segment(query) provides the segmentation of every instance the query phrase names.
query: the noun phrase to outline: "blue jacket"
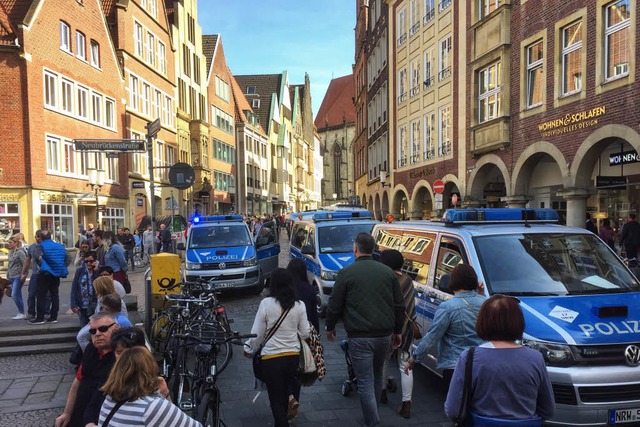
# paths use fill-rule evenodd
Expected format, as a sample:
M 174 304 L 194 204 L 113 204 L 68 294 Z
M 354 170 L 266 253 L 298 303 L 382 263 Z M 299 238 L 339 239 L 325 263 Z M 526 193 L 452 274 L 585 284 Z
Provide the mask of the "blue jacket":
M 67 252 L 64 246 L 50 239 L 44 239 L 40 245 L 43 251 L 40 273 L 49 273 L 55 277 L 64 278 L 68 277 L 68 271 L 66 262 L 67 256 Z
M 87 308 L 91 301 L 83 301 L 82 294 L 82 286 L 87 280 L 89 283 L 89 291 L 93 290 L 92 282 L 99 276 L 97 270 L 94 271 L 93 275 L 89 276 L 89 272 L 86 267 L 81 267 L 77 269 L 72 282 L 70 298 L 70 304 L 71 308 L 79 307 L 80 308 Z M 98 300 L 93 291 L 93 303 Z
M 127 270 L 127 261 L 126 261 L 124 248 L 119 244 L 114 243 L 111 247 L 109 251 L 105 253 L 104 261 L 106 265 L 112 268 L 114 272 L 125 271 Z
M 485 298 L 474 291 L 464 291 L 456 294 L 451 299 L 440 304 L 436 310 L 434 319 L 427 333 L 422 339 L 413 354 L 414 360 L 421 360 L 428 354 L 437 354 L 437 369 L 454 369 L 461 353 L 470 346 L 477 346 L 485 342 L 476 335 L 476 323 L 477 315 Z

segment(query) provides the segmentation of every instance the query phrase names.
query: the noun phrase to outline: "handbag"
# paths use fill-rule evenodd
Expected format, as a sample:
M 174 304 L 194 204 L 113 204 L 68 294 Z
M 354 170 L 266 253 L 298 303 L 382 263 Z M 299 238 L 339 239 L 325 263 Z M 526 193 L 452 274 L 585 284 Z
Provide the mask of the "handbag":
M 423 336 L 422 332 L 419 326 L 415 320 L 410 318 L 406 312 L 405 313 L 405 314 L 412 329 L 412 335 L 414 340 L 418 340 L 422 338 Z
M 465 367 L 465 374 L 462 393 L 462 397 L 460 402 L 460 406 L 457 417 L 453 418 L 453 427 L 465 427 L 471 425 L 471 416 L 470 405 L 472 397 L 472 386 L 471 388 L 472 373 L 473 359 L 475 351 L 475 347 L 471 347 L 468 352 Z
M 303 340 L 298 334 L 298 339 L 300 344 L 299 365 L 297 375 L 298 380 L 302 386 L 309 386 L 313 384 L 318 377 L 317 367 L 310 347 L 306 340 Z
M 261 353 L 263 348 L 266 343 L 275 333 L 280 326 L 286 316 L 290 311 L 289 309 L 281 313 L 281 314 L 272 328 L 270 329 L 262 343 L 258 349 L 253 355 L 252 361 L 253 367 L 254 377 L 259 380 L 264 382 L 264 374 L 263 365 L 261 357 Z
M 322 380 L 326 374 L 326 369 L 324 355 L 324 348 L 320 338 L 320 335 L 317 330 L 312 324 L 311 327 L 310 335 L 307 341 L 312 352 L 317 370 L 317 374 L 318 380 Z

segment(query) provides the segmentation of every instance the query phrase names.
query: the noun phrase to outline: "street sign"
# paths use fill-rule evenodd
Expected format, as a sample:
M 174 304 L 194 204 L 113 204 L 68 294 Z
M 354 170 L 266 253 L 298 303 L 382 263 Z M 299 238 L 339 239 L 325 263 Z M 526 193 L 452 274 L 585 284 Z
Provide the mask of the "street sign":
M 195 172 L 193 168 L 189 164 L 185 163 L 177 163 L 170 167 L 169 174 L 169 180 L 172 186 L 177 189 L 183 190 L 188 188 L 192 186 L 195 180 Z
M 457 194 L 453 193 L 451 197 L 451 201 L 454 206 L 456 206 L 458 201 L 458 197 Z
M 95 197 L 94 193 L 85 193 L 83 194 L 67 194 L 66 197 L 70 199 L 90 199 L 92 198 L 95 202 Z
M 106 158 L 111 159 L 115 159 L 119 158 L 119 153 L 115 152 L 107 152 L 106 154 Z
M 146 126 L 147 132 L 147 136 L 152 138 L 155 137 L 161 128 L 161 125 L 160 118 L 157 118 L 157 119 L 147 125 Z
M 433 189 L 436 194 L 440 194 L 444 192 L 444 185 L 443 181 L 438 179 L 439 180 L 435 180 L 433 184 Z
M 97 208 L 98 212 L 106 212 L 107 208 L 107 206 L 105 205 L 98 205 Z
M 442 210 L 443 208 L 443 202 L 436 202 L 435 205 L 435 209 L 438 210 Z
M 145 182 L 141 181 L 132 181 L 132 188 L 135 189 L 141 189 L 145 188 Z
M 118 151 L 127 152 L 136 151 L 145 152 L 145 141 L 140 139 L 74 139 L 73 141 L 75 150 L 80 151 L 93 151 L 97 152 L 114 151 Z
M 435 194 L 435 201 L 438 202 L 442 202 L 443 200 L 443 195 L 442 193 L 439 193 Z

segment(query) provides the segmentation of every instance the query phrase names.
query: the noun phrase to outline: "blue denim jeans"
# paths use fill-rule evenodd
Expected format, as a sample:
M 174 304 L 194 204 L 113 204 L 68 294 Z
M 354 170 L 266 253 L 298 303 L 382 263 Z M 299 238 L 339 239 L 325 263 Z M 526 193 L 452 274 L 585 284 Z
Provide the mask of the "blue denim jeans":
M 364 416 L 364 423 L 366 427 L 378 425 L 380 421 L 378 413 L 377 404 L 380 398 L 383 382 L 383 366 L 385 358 L 388 356 L 391 343 L 391 336 L 367 338 L 349 338 L 348 343 L 349 353 L 352 363 L 354 373 L 357 379 L 358 389 L 362 411 Z
M 20 277 L 16 277 L 11 279 L 12 289 L 12 298 L 16 305 L 18 310 L 18 314 L 24 314 L 24 304 L 22 296 L 22 289 L 23 283 Z
M 32 273 L 29 282 L 28 289 L 27 308 L 29 316 L 36 316 L 36 301 L 37 289 L 38 273 Z M 49 315 L 50 311 L 51 302 L 51 298 L 49 293 L 47 293 L 45 307 L 45 315 Z

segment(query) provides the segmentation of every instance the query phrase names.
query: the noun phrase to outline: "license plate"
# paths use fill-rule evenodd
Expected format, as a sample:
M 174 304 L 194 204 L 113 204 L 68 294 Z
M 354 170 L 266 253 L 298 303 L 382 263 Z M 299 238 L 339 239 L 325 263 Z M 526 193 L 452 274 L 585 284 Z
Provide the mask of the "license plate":
M 217 288 L 231 288 L 235 287 L 235 284 L 233 283 L 214 283 L 214 286 Z
M 609 413 L 609 424 L 620 424 L 636 422 L 640 420 L 640 408 L 636 408 L 632 409 L 610 410 Z

